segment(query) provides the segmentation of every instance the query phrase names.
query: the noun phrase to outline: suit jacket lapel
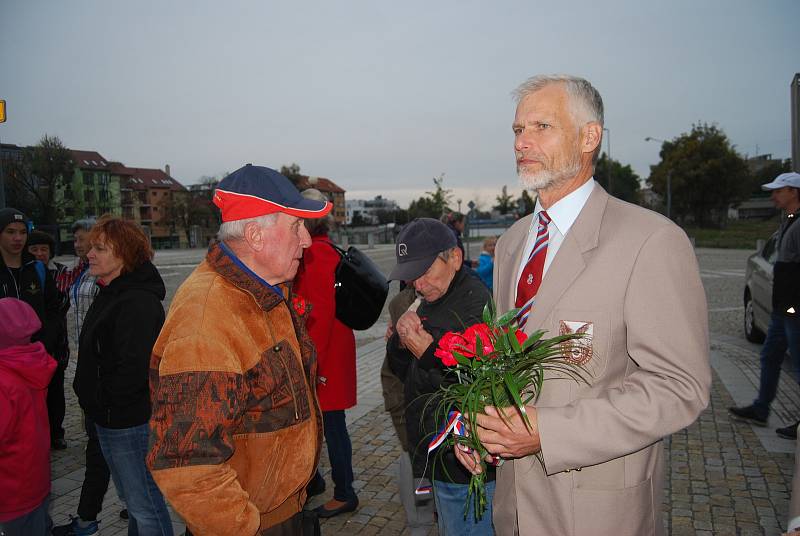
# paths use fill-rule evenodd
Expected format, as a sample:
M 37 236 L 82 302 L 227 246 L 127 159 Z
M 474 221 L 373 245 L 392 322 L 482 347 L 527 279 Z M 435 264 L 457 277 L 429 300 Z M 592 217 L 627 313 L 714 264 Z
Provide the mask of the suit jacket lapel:
M 525 327 L 525 331 L 530 334 L 540 328 L 563 294 L 584 269 L 586 265 L 586 254 L 597 247 L 600 227 L 609 196 L 599 184 L 596 184 L 586 203 L 564 239 L 556 255 L 548 269 L 538 293 L 528 322 Z M 550 338 L 558 334 L 548 334 Z

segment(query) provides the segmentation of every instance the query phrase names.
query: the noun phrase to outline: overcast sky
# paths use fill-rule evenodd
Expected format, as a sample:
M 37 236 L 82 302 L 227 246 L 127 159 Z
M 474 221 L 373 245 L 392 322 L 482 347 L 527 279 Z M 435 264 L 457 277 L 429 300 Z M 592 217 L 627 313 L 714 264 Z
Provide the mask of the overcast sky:
M 304 173 L 328 177 L 347 190 L 348 199 L 385 194 L 405 204 L 433 186 L 431 178 L 445 172 L 445 185 L 464 201 L 476 198 L 485 209 L 503 185 L 518 193 L 512 147 L 513 89 L 532 74 L 562 72 L 586 77 L 604 97 L 613 158 L 629 164 L 644 178 L 658 160 L 659 144 L 643 141 L 646 136 L 668 139 L 689 131 L 694 122 L 716 123 L 743 154 L 769 153 L 778 158 L 790 157 L 789 83 L 800 67 L 800 0 L 672 0 L 668 2 L 616 1 L 344 1 L 79 1 L 3 0 L 0 4 L 0 98 L 7 101 L 8 121 L 0 126 L 0 141 L 20 145 L 35 144 L 43 134 L 57 135 L 69 148 L 91 150 L 132 167 L 171 167 L 172 175 L 185 184 L 235 169 L 248 162 L 276 167 L 296 161 Z

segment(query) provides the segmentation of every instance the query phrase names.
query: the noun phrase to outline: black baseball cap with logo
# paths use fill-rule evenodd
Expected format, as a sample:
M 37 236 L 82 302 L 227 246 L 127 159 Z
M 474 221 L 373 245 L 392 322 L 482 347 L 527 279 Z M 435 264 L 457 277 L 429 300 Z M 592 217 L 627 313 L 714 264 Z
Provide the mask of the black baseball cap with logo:
M 396 255 L 397 263 L 389 275 L 389 280 L 397 280 L 410 281 L 418 278 L 428 270 L 440 253 L 457 246 L 456 236 L 445 224 L 437 220 L 429 218 L 418 218 L 405 225 L 398 236 L 396 246 Z

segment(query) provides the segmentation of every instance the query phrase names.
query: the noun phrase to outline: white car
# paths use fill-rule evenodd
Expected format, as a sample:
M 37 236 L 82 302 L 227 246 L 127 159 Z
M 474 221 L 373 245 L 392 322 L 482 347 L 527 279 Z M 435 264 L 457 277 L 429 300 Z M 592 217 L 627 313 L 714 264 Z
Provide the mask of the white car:
M 746 266 L 744 297 L 744 331 L 746 339 L 751 342 L 760 343 L 764 341 L 772 310 L 773 265 L 777 258 L 777 232 L 766 241 L 762 248 L 748 258 Z

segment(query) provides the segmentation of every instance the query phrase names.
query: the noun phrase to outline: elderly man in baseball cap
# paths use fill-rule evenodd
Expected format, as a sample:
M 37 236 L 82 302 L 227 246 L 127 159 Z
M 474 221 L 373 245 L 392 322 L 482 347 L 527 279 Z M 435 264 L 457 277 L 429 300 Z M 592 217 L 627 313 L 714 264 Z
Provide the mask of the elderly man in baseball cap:
M 765 342 L 761 352 L 761 375 L 758 396 L 750 406 L 732 407 L 728 410 L 734 418 L 762 426 L 767 426 L 771 403 L 775 398 L 782 362 L 787 350 L 791 356 L 794 367 L 796 380 L 800 381 L 800 224 L 796 223 L 800 214 L 800 173 L 790 172 L 781 174 L 769 183 L 762 185 L 763 190 L 771 192 L 771 198 L 776 207 L 784 212 L 785 216 L 778 231 L 776 247 L 778 254 L 773 268 L 772 311 Z M 777 435 L 786 439 L 797 440 L 798 421 L 777 429 Z M 796 526 L 800 526 L 800 519 L 796 519 Z
M 456 459 L 452 450 L 444 453 L 440 462 L 426 461 L 428 443 L 444 423 L 435 421 L 436 402 L 432 400 L 443 381 L 451 381 L 445 376 L 446 368 L 434 353 L 442 336 L 449 331 L 462 331 L 468 326 L 480 322 L 483 309 L 491 297 L 487 288 L 474 273 L 463 268 L 462 250 L 458 246 L 454 233 L 441 221 L 420 217 L 406 225 L 398 236 L 396 246 L 396 265 L 391 272 L 390 279 L 409 281 L 419 298 L 397 321 L 395 330 L 386 345 L 390 368 L 404 383 L 407 432 L 414 480 L 436 479 L 433 489 L 440 534 L 492 534 L 491 511 L 486 512 L 481 520 L 476 522 L 473 512 L 464 517 L 470 475 Z M 487 474 L 487 489 L 489 506 L 494 489 L 494 469 Z
M 151 444 L 147 462 L 161 491 L 195 534 L 303 534 L 306 486 L 315 472 L 321 448 L 321 417 L 316 399 L 316 355 L 302 319 L 303 308 L 295 308 L 290 282 L 294 277 L 304 251 L 312 243 L 302 219 L 323 217 L 332 209 L 332 204 L 303 198 L 289 180 L 272 169 L 247 164 L 221 181 L 214 194 L 214 203 L 221 209 L 222 221 L 216 245 L 211 246 L 206 257 L 177 291 L 151 358 L 152 397 Z

